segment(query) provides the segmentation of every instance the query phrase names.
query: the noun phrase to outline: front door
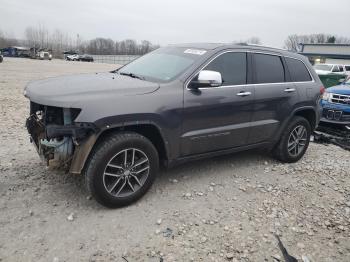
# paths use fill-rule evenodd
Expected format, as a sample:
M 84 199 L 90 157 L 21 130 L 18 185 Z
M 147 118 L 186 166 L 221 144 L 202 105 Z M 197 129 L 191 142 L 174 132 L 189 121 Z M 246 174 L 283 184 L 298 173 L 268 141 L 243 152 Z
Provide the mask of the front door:
M 184 106 L 183 133 L 181 139 L 181 148 L 182 156 L 208 152 L 240 146 L 245 144 L 249 133 L 254 99 L 254 87 L 251 85 L 247 85 L 248 72 L 247 53 L 243 52 L 225 52 L 219 55 L 202 69 L 220 72 L 222 76 L 223 82 L 221 86 L 217 87 L 206 87 L 195 89 L 190 89 L 186 86 L 184 90 Z M 197 80 L 195 76 L 193 80 Z

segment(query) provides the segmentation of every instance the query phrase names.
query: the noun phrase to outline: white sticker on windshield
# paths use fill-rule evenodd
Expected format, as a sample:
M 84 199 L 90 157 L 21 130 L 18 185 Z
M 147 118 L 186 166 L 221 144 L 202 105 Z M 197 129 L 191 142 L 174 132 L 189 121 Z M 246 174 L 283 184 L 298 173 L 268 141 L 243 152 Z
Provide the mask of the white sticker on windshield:
M 204 54 L 208 51 L 203 50 L 193 49 L 188 49 L 183 52 L 189 54 L 202 55 Z

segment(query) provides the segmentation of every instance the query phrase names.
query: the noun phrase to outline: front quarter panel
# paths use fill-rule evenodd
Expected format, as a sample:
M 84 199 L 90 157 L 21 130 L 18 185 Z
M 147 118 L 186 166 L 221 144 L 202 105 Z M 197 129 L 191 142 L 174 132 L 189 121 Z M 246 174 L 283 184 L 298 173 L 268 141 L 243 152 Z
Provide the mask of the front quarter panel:
M 85 122 L 94 123 L 101 133 L 109 129 L 126 126 L 134 125 L 150 124 L 156 126 L 160 132 L 167 148 L 169 159 L 177 157 L 179 150 L 178 138 L 181 132 L 182 118 L 182 102 L 183 98 L 182 89 L 182 83 L 178 81 L 168 84 L 164 84 L 156 91 L 148 94 L 106 98 L 102 100 L 98 99 L 95 103 L 91 104 L 87 108 L 83 108 L 81 113 L 76 120 L 76 122 Z

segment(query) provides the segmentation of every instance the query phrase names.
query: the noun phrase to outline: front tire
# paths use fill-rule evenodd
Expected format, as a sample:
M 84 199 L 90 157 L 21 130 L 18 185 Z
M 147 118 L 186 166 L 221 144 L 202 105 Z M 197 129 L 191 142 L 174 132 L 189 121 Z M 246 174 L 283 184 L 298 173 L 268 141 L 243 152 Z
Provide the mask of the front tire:
M 294 116 L 282 134 L 280 140 L 273 150 L 272 152 L 275 158 L 283 162 L 288 163 L 292 163 L 296 162 L 302 158 L 306 151 L 308 147 L 310 141 L 311 131 L 311 127 L 309 122 L 305 118 L 298 116 Z
M 92 196 L 101 204 L 107 207 L 114 208 L 128 205 L 138 200 L 149 190 L 155 179 L 158 171 L 159 165 L 158 153 L 154 146 L 148 139 L 141 135 L 133 132 L 124 132 L 110 135 L 102 141 L 92 153 L 87 165 L 85 176 L 87 187 Z

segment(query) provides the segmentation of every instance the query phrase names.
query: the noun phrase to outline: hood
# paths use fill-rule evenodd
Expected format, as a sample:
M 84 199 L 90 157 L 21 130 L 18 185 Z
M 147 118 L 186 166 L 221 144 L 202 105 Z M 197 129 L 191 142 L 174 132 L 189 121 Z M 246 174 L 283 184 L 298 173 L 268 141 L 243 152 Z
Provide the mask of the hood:
M 96 100 L 104 98 L 102 97 L 139 95 L 154 92 L 159 88 L 159 84 L 113 73 L 96 73 L 94 74 L 83 74 L 57 77 L 31 82 L 26 86 L 24 93 L 31 101 L 41 104 L 62 107 L 78 107 L 87 100 Z
M 334 86 L 326 89 L 326 91 L 330 93 L 334 93 L 344 95 L 350 95 L 350 84 L 342 84 L 340 85 Z

